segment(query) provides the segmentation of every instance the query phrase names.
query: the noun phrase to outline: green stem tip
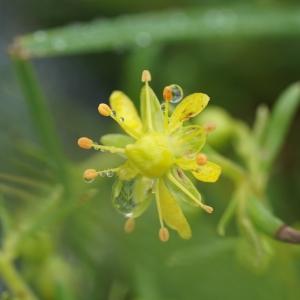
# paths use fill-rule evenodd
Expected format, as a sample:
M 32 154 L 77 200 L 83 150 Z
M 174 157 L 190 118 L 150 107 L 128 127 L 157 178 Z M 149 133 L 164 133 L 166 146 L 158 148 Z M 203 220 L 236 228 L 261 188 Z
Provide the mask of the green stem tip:
M 289 226 L 284 224 L 278 230 L 275 235 L 275 238 L 283 242 L 295 244 L 300 244 L 300 231 L 297 230 Z

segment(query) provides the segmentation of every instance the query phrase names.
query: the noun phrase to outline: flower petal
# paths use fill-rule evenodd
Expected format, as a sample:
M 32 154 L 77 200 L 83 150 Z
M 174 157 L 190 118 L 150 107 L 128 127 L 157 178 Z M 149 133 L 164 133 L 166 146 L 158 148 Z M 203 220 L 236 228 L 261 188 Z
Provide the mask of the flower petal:
M 202 126 L 196 125 L 191 125 L 189 126 L 185 126 L 180 128 L 176 131 L 174 133 L 171 137 L 171 143 L 175 146 L 171 148 L 174 149 L 174 154 L 176 157 L 180 157 L 184 156 L 190 158 L 195 158 L 196 154 L 202 149 L 205 144 L 207 135 L 205 130 Z
M 201 195 L 190 179 L 189 179 L 181 169 L 177 168 L 173 168 L 172 172 L 171 173 L 178 184 L 178 186 L 167 177 L 165 179 L 165 183 L 173 197 L 190 205 L 198 207 L 200 202 L 201 203 L 202 203 L 202 199 Z M 188 194 L 178 187 L 181 186 L 185 189 L 184 190 L 188 192 Z M 193 198 L 192 198 L 188 195 L 192 195 Z M 194 200 L 196 199 L 197 201 Z
M 148 207 L 153 197 L 152 190 L 153 181 L 145 177 L 138 177 L 136 180 L 125 181 L 118 179 L 115 183 L 113 187 L 113 204 L 116 209 L 122 214 L 127 217 L 131 217 L 136 218 L 140 216 Z
M 141 116 L 143 124 L 145 131 L 149 132 L 154 131 L 159 131 L 163 130 L 163 114 L 162 112 L 160 103 L 157 97 L 154 92 L 149 85 L 147 81 L 146 83 L 143 87 L 142 86 L 140 99 L 141 103 Z
M 172 132 L 182 125 L 183 122 L 199 114 L 207 105 L 210 99 L 208 95 L 201 93 L 194 93 L 184 98 L 181 103 L 178 104 L 173 113 L 171 116 L 168 128 L 169 132 Z
M 130 144 L 134 143 L 134 139 L 131 137 L 127 135 L 123 134 L 107 134 L 103 136 L 102 136 L 100 140 L 101 144 L 102 144 L 106 146 L 111 146 L 123 148 L 127 145 Z
M 221 173 L 221 167 L 213 162 L 207 161 L 207 163 L 206 164 L 202 166 L 198 166 L 196 170 L 192 171 L 192 173 L 194 176 L 196 178 L 201 181 L 206 182 L 216 182 L 218 179 Z
M 116 117 L 119 124 L 123 129 L 127 133 L 131 136 L 135 138 L 140 137 L 143 131 L 143 128 L 141 120 L 132 101 L 121 91 L 114 91 L 111 95 L 109 99 L 112 110 L 116 112 Z
M 177 231 L 180 236 L 184 239 L 190 239 L 192 234 L 191 229 L 180 207 L 169 191 L 165 185 L 163 180 L 159 180 L 158 185 L 159 183 L 159 198 L 162 216 L 163 219 L 168 226 L 173 229 Z

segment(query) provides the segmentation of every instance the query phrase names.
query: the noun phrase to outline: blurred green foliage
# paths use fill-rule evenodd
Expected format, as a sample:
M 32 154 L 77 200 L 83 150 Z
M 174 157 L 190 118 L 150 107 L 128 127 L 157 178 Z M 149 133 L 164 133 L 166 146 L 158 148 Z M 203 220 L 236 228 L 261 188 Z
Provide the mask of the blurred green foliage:
M 186 242 L 172 235 L 169 244 L 161 244 L 157 238 L 158 223 L 154 206 L 137 223 L 137 230 L 130 236 L 123 234 L 121 217 L 114 211 L 110 199 L 111 179 L 103 179 L 88 185 L 82 182 L 81 176 L 83 169 L 97 165 L 100 169 L 119 163 L 107 154 L 92 155 L 86 161 L 86 153 L 80 153 L 75 144 L 76 138 L 88 132 L 97 139 L 105 132 L 116 132 L 112 123 L 98 119 L 96 108 L 100 97 L 105 100 L 113 89 L 122 89 L 137 102 L 140 84 L 139 80 L 141 69 L 148 68 L 152 70 L 154 88 L 158 91 L 171 82 L 181 84 L 186 94 L 195 90 L 207 91 L 215 105 L 221 106 L 232 115 L 249 123 L 253 121 L 257 105 L 263 101 L 270 106 L 280 92 L 291 83 L 299 80 L 300 58 L 299 28 L 300 8 L 295 1 L 256 1 L 254 5 L 243 5 L 242 1 L 231 1 L 225 5 L 219 1 L 153 1 L 148 3 L 139 1 L 31 1 L 1 4 L 1 20 L 7 22 L 0 29 L 12 39 L 12 35 L 35 30 L 33 34 L 25 35 L 15 44 L 17 53 L 25 56 L 36 57 L 84 53 L 84 55 L 34 61 L 37 78 L 27 61 L 14 60 L 28 108 L 24 107 L 23 97 L 17 94 L 18 84 L 5 58 L 0 55 L 1 145 L 2 150 L 0 175 L 1 211 L 1 256 L 4 252 L 10 257 L 0 260 L 13 276 L 15 271 L 23 284 L 13 287 L 24 292 L 13 298 L 6 296 L 6 278 L 1 278 L 0 293 L 3 299 L 24 299 L 24 293 L 32 298 L 68 300 L 75 299 L 141 300 L 196 299 L 300 299 L 299 285 L 300 274 L 299 251 L 296 246 L 283 245 L 263 237 L 261 244 L 268 261 L 256 268 L 257 256 L 250 252 L 245 240 L 239 240 L 236 227 L 230 225 L 225 239 L 216 234 L 216 225 L 229 201 L 234 185 L 224 177 L 216 187 L 198 186 L 217 209 L 212 217 L 193 212 L 189 212 L 194 234 L 192 240 Z M 268 193 L 276 214 L 289 223 L 299 220 L 299 127 L 299 116 L 292 124 L 292 129 L 273 168 Z M 287 106 L 286 102 L 279 102 L 268 128 L 270 139 L 261 138 L 269 148 L 274 150 L 274 158 L 282 144 L 277 125 L 285 117 L 290 121 L 296 112 L 296 103 Z M 219 147 L 229 157 L 233 157 L 233 144 L 225 143 Z M 44 28 L 60 27 L 66 24 L 87 21 L 95 18 L 100 19 L 87 24 L 77 24 L 44 32 Z M 14 32 L 8 26 L 14 23 Z M 287 127 L 281 126 L 283 135 Z M 42 89 L 49 100 L 45 100 Z

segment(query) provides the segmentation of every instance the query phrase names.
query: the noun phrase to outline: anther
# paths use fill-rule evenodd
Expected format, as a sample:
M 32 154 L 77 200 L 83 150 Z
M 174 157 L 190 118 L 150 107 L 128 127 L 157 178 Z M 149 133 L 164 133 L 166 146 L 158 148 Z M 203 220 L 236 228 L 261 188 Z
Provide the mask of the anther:
M 169 232 L 167 228 L 166 227 L 162 227 L 161 229 L 160 227 L 159 234 L 159 239 L 163 242 L 167 242 L 169 239 Z
M 80 148 L 86 149 L 90 149 L 92 148 L 94 143 L 93 142 L 92 140 L 86 137 L 82 137 L 80 138 L 79 138 L 77 142 Z
M 205 128 L 206 133 L 210 133 L 212 132 L 216 129 L 216 125 L 217 124 L 210 122 L 204 125 L 204 130 Z
M 128 234 L 133 232 L 135 228 L 135 219 L 133 218 L 128 218 L 125 223 L 124 225 L 124 229 L 125 233 L 129 233 Z
M 206 164 L 207 162 L 207 156 L 205 154 L 201 153 L 197 155 L 196 160 L 197 164 L 201 166 Z
M 112 110 L 111 109 L 108 105 L 104 103 L 100 103 L 98 107 L 98 111 L 100 114 L 100 115 L 108 117 L 109 116 L 112 114 Z
M 210 214 L 214 211 L 213 207 L 206 205 L 203 204 L 202 207 L 206 212 Z
M 150 82 L 151 80 L 151 73 L 147 70 L 143 70 L 141 78 L 142 83 L 143 82 Z
M 163 91 L 163 97 L 165 101 L 170 102 L 172 99 L 173 98 L 172 89 L 170 86 L 166 86 Z
M 94 169 L 89 169 L 85 170 L 83 174 L 83 178 L 88 181 L 91 180 L 95 179 L 98 175 L 98 172 Z

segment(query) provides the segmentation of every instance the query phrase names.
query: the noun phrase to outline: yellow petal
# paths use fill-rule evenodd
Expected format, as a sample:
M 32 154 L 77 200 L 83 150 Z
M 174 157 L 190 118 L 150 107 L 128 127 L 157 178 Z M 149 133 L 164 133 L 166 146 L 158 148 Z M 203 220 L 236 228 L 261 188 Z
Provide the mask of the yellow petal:
M 159 198 L 162 216 L 165 223 L 171 228 L 177 231 L 180 236 L 184 239 L 190 239 L 192 234 L 191 229 L 180 207 L 176 201 L 172 196 L 165 185 L 163 180 L 159 180 Z
M 205 165 L 201 166 L 197 166 L 199 167 L 194 171 L 192 171 L 192 173 L 194 176 L 196 178 L 201 181 L 206 182 L 216 182 L 218 179 L 221 173 L 221 167 L 218 165 L 212 162 L 208 161 Z
M 184 98 L 180 104 L 178 104 L 173 113 L 170 119 L 169 128 L 168 126 L 169 132 L 175 131 L 174 130 L 181 126 L 183 122 L 199 114 L 207 105 L 210 99 L 208 95 L 201 93 L 194 93 Z
M 198 125 L 191 125 L 189 126 L 184 126 L 182 127 L 171 135 L 172 150 L 176 157 L 186 156 L 190 158 L 195 158 L 197 153 L 202 149 L 205 144 L 207 135 L 204 128 Z
M 143 124 L 144 130 L 145 132 L 159 131 L 163 130 L 163 114 L 162 112 L 160 103 L 156 95 L 147 82 L 142 88 L 141 91 L 140 99 L 141 109 L 141 116 Z
M 132 137 L 136 138 L 140 137 L 143 131 L 143 128 L 141 120 L 132 101 L 121 91 L 114 91 L 111 95 L 109 100 L 112 110 L 116 112 L 116 119 L 125 132 L 132 136 Z

